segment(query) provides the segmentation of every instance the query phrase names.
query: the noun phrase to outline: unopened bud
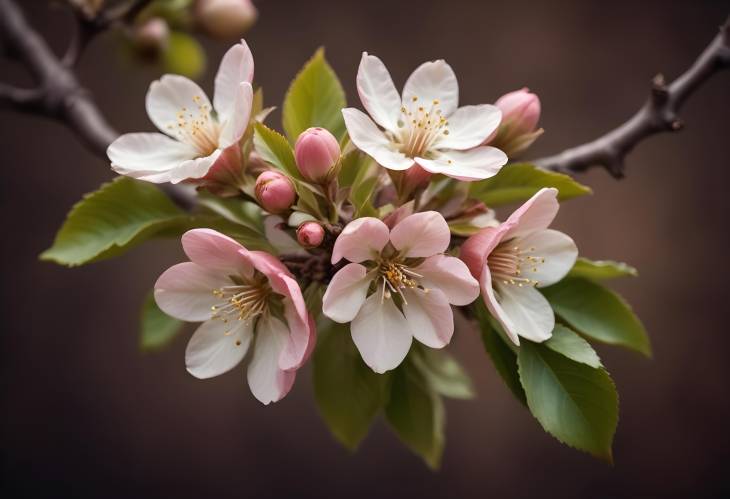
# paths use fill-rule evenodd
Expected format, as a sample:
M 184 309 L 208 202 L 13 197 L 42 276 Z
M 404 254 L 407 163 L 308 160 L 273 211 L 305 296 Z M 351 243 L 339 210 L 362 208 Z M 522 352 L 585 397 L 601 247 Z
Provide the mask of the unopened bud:
M 324 238 L 325 232 L 323 228 L 318 222 L 309 221 L 301 224 L 298 228 L 296 233 L 297 235 L 297 240 L 302 247 L 309 248 L 315 248 L 321 245 Z
M 265 210 L 271 213 L 280 213 L 287 210 L 294 202 L 296 197 L 296 193 L 292 183 L 284 174 L 270 170 L 264 172 L 257 178 L 255 188 L 255 194 L 258 201 Z
M 306 179 L 316 182 L 324 182 L 333 170 L 340 157 L 341 151 L 337 140 L 328 130 L 321 128 L 315 127 L 305 130 L 298 138 L 295 145 L 295 153 L 297 166 L 299 170 Z
M 251 0 L 198 0 L 195 9 L 195 15 L 200 24 L 209 35 L 219 38 L 228 39 L 239 37 L 249 29 L 256 21 L 258 13 Z
M 133 41 L 136 48 L 142 52 L 152 54 L 156 54 L 164 50 L 167 45 L 169 40 L 170 30 L 168 24 L 164 19 L 158 17 L 154 17 L 149 19 L 142 24 L 136 27 L 133 32 Z
M 543 133 L 543 129 L 536 129 L 540 117 L 541 109 L 540 101 L 537 95 L 531 92 L 526 88 L 505 94 L 499 98 L 495 104 L 502 112 L 502 120 L 498 129 L 494 135 L 487 140 L 489 144 L 502 149 L 509 156 L 513 156 L 525 150 Z

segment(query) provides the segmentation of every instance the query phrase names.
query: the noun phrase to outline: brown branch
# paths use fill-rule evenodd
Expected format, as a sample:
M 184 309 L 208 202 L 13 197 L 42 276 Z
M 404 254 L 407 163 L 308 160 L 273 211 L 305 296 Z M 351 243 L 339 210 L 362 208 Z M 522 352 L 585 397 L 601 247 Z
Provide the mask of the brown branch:
M 718 71 L 730 68 L 730 19 L 728 19 L 716 36 L 689 69 L 668 85 L 664 82 L 664 77 L 660 74 L 653 79 L 650 97 L 634 116 L 617 128 L 590 142 L 566 150 L 556 155 L 535 160 L 537 166 L 551 170 L 565 172 L 580 172 L 595 166 L 601 166 L 607 169 L 612 176 L 619 178 L 624 176 L 625 158 L 632 149 L 643 140 L 658 133 L 679 131 L 684 125 L 678 116 L 678 112 L 686 100 L 706 81 Z
M 6 108 L 52 118 L 66 124 L 84 143 L 93 152 L 106 160 L 106 148 L 119 134 L 108 123 L 91 98 L 90 94 L 80 83 L 71 69 L 56 56 L 41 36 L 29 26 L 23 14 L 13 0 L 0 0 L 0 38 L 6 46 L 26 67 L 36 80 L 38 86 L 33 89 L 16 88 L 6 84 L 0 85 L 0 109 Z M 186 190 L 167 184 L 161 187 L 181 206 L 188 208 L 193 205 L 193 197 Z

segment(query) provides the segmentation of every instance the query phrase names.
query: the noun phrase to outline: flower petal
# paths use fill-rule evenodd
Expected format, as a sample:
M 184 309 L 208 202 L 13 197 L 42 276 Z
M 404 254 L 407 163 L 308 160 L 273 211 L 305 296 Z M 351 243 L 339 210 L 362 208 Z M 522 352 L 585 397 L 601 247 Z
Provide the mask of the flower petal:
M 214 166 L 221 156 L 222 152 L 219 148 L 208 156 L 193 159 L 185 161 L 169 172 L 170 182 L 174 184 L 190 179 L 196 179 L 204 177 Z
M 279 254 L 285 253 L 289 253 L 301 255 L 307 255 L 308 253 L 298 242 L 285 231 L 280 228 L 282 224 L 286 225 L 281 217 L 274 215 L 264 218 L 264 228 L 266 239 L 272 244 Z
M 520 342 L 515 326 L 498 301 L 494 292 L 493 285 L 489 268 L 486 265 L 480 277 L 480 285 L 484 302 L 492 316 L 500 323 L 504 331 L 508 337 L 515 345 L 519 346 Z
M 538 290 L 531 286 L 518 286 L 509 284 L 505 285 L 496 283 L 500 306 L 509 320 L 514 333 L 535 342 L 541 342 L 550 338 L 555 324 L 554 313 L 548 301 Z
M 546 229 L 552 222 L 557 214 L 559 207 L 557 199 L 558 190 L 555 188 L 542 188 L 519 208 L 514 212 L 510 216 L 505 222 L 505 224 L 510 224 L 511 228 L 505 236 L 506 239 L 523 236 L 528 234 L 534 231 Z
M 406 82 L 403 92 L 403 105 L 410 108 L 412 105 L 430 107 L 436 100 L 443 116 L 449 117 L 458 107 L 458 97 L 459 91 L 456 76 L 451 67 L 443 60 L 422 63 L 412 74 Z
M 441 214 L 435 211 L 428 211 L 413 214 L 405 218 L 394 227 L 390 234 L 390 241 L 397 250 L 404 251 L 406 256 L 414 258 L 431 256 L 445 251 L 448 247 L 450 240 L 450 231 L 447 223 Z
M 195 119 L 201 106 L 211 110 L 210 103 L 206 94 L 195 82 L 183 76 L 166 74 L 159 80 L 152 82 L 146 96 L 146 107 L 149 118 L 161 132 L 175 136 L 179 121 L 180 113 L 184 113 L 185 119 Z M 189 118 L 189 114 L 193 114 L 193 118 Z
M 368 276 L 366 268 L 358 263 L 350 263 L 338 271 L 327 286 L 322 303 L 322 313 L 334 321 L 340 323 L 346 323 L 353 320 L 364 303 L 373 276 Z
M 220 300 L 213 295 L 212 291 L 221 287 L 232 283 L 225 275 L 203 267 L 192 262 L 185 262 L 173 266 L 166 270 L 157 280 L 154 287 L 154 297 L 161 310 L 171 316 L 186 321 L 199 322 L 211 319 L 211 307 Z
M 561 280 L 572 268 L 577 258 L 578 250 L 572 238 L 561 232 L 549 229 L 533 232 L 518 241 L 518 245 L 523 248 L 536 248 L 527 255 L 542 259 L 542 263 L 538 263 L 532 268 L 528 267 L 523 270 L 523 276 L 540 282 L 536 287 L 544 287 L 549 286 Z
M 488 104 L 465 106 L 461 107 L 448 117 L 448 135 L 441 134 L 433 147 L 437 149 L 452 149 L 461 150 L 470 149 L 483 143 L 486 139 L 500 124 L 502 113 L 498 107 Z
M 487 262 L 487 258 L 492 251 L 501 241 L 504 235 L 512 225 L 502 224 L 496 227 L 486 227 L 467 239 L 461 247 L 459 257 L 465 262 L 471 273 L 475 278 L 479 279 Z
M 143 180 L 158 183 L 168 182 L 170 178 L 170 172 L 184 162 L 197 156 L 198 152 L 194 147 L 158 133 L 131 133 L 121 135 L 108 147 L 107 152 L 113 170 L 120 174 Z
M 373 217 L 363 217 L 354 220 L 347 225 L 342 231 L 335 242 L 332 252 L 331 263 L 335 264 L 344 258 L 354 263 L 359 263 L 366 260 L 372 260 L 376 258 L 388 242 L 390 229 L 380 220 Z
M 238 87 L 234 97 L 234 101 L 229 105 L 230 111 L 227 115 L 219 116 L 220 122 L 222 126 L 219 138 L 219 146 L 224 149 L 238 142 L 243 135 L 249 123 L 250 115 L 252 107 L 253 95 L 253 91 L 250 83 L 243 82 Z
M 496 148 L 488 146 L 481 146 L 466 151 L 448 150 L 435 151 L 433 159 L 415 158 L 417 163 L 426 170 L 432 173 L 440 173 L 459 180 L 467 181 L 482 180 L 496 175 L 504 164 L 509 160 L 504 152 Z
M 412 334 L 408 322 L 394 303 L 392 299 L 381 300 L 381 293 L 375 293 L 368 298 L 351 324 L 351 330 L 352 338 L 366 364 L 377 373 L 383 373 L 398 366 L 406 356 L 412 342 Z
M 287 341 L 288 331 L 284 323 L 280 320 L 269 315 L 259 318 L 256 328 L 256 337 L 253 357 L 249 365 L 247 374 L 249 386 L 254 396 L 265 405 L 282 399 L 290 391 L 296 376 L 296 371 L 285 371 L 279 368 L 278 363 L 281 351 Z
M 240 244 L 231 238 L 212 229 L 201 228 L 190 230 L 183 234 L 181 241 L 183 249 L 190 260 L 200 266 L 226 274 L 235 274 L 250 278 L 253 274 L 253 269 L 250 263 L 239 251 L 246 249 Z
M 276 257 L 268 253 L 261 251 L 247 251 L 245 254 L 255 269 L 262 273 L 267 277 L 272 288 L 277 293 L 284 296 L 291 297 L 293 293 L 301 292 L 298 285 L 289 271 L 283 263 Z M 302 318 L 305 314 L 302 298 L 300 307 Z
M 253 321 L 237 321 L 226 323 L 220 320 L 208 320 L 199 326 L 188 343 L 185 354 L 186 368 L 196 378 L 205 379 L 220 375 L 232 369 L 242 361 L 249 347 L 253 334 Z
M 399 128 L 397 124 L 401 110 L 401 99 L 396 89 L 390 74 L 381 60 L 377 57 L 363 52 L 357 75 L 357 87 L 361 102 L 375 122 L 387 130 L 395 131 Z
M 245 40 L 241 40 L 241 43 L 235 45 L 226 52 L 221 60 L 214 84 L 214 106 L 221 122 L 226 122 L 234 111 L 234 104 L 241 83 L 246 82 L 250 85 L 253 81 L 254 71 L 254 63 L 252 54 Z
M 465 263 L 457 258 L 444 255 L 435 255 L 428 258 L 420 265 L 414 268 L 413 271 L 423 276 L 419 282 L 428 289 L 443 291 L 449 303 L 459 306 L 464 306 L 473 302 L 479 295 L 479 283 L 471 274 Z
M 427 292 L 416 288 L 402 290 L 407 302 L 403 304 L 403 310 L 413 335 L 418 341 L 432 348 L 442 348 L 449 343 L 454 331 L 453 312 L 445 294 L 440 289 L 433 289 Z
M 383 167 L 394 170 L 406 170 L 414 164 L 413 159 L 407 157 L 402 153 L 396 151 L 391 143 L 383 133 L 367 115 L 355 108 L 344 108 L 342 112 L 350 138 L 357 148 L 369 155 L 379 163 Z
M 279 368 L 286 371 L 298 369 L 304 364 L 313 350 L 316 339 L 316 328 L 313 319 L 310 314 L 305 314 L 304 319 L 300 316 L 296 306 L 291 298 L 284 298 L 282 302 L 284 306 L 284 313 L 289 329 L 289 336 L 284 348 L 281 351 L 279 359 Z

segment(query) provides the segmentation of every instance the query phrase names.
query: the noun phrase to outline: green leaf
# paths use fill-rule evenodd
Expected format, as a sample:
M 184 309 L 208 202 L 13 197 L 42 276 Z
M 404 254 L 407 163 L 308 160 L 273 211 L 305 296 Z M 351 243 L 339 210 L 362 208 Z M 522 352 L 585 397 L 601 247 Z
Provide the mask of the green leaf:
M 479 300 L 473 307 L 482 335 L 482 339 L 485 349 L 492 361 L 495 368 L 507 386 L 513 394 L 522 404 L 526 404 L 525 394 L 520 381 L 518 372 L 516 347 L 509 346 L 503 335 L 497 332 L 498 325 L 493 322 L 484 304 Z
M 167 315 L 159 309 L 155 301 L 152 293 L 150 293 L 145 300 L 142 308 L 141 321 L 140 348 L 143 351 L 149 351 L 158 349 L 167 345 L 175 338 L 182 328 L 183 322 Z
M 598 368 L 602 367 L 600 359 L 595 351 L 587 341 L 576 333 L 565 326 L 560 324 L 556 324 L 551 337 L 543 344 L 552 350 L 563 355 L 576 362 L 582 363 L 594 368 Z
M 206 191 L 200 191 L 198 195 L 198 203 L 229 221 L 246 227 L 264 237 L 263 213 L 261 209 L 257 204 L 234 197 L 225 198 L 214 195 Z
M 263 160 L 271 164 L 284 172 L 294 179 L 303 180 L 297 168 L 292 148 L 284 136 L 262 124 L 257 122 L 253 124 L 255 129 L 254 142 L 256 150 L 261 156 Z
M 177 224 L 186 223 L 188 218 L 168 197 L 153 184 L 124 177 L 118 177 L 113 181 L 102 185 L 100 189 L 87 195 L 72 208 L 57 235 L 51 248 L 41 254 L 40 259 L 68 266 L 76 266 L 114 256 L 121 253 L 157 233 Z
M 170 33 L 167 47 L 163 54 L 163 64 L 166 72 L 183 75 L 190 78 L 194 79 L 202 75 L 205 68 L 206 62 L 205 52 L 197 40 L 193 37 L 185 33 L 174 31 Z
M 571 277 L 582 277 L 595 280 L 611 279 L 620 277 L 629 276 L 635 277 L 639 274 L 635 268 L 621 262 L 606 260 L 593 261 L 580 257 L 576 261 L 574 266 L 568 274 Z
M 428 348 L 419 348 L 412 356 L 412 362 L 421 373 L 428 384 L 439 394 L 450 398 L 461 399 L 473 399 L 475 395 L 473 384 L 468 374 L 457 360 L 451 355 L 443 350 Z
M 386 400 L 388 375 L 378 375 L 365 365 L 351 338 L 348 325 L 334 324 L 329 320 L 327 325 L 319 328 L 320 334 L 313 360 L 313 377 L 315 397 L 321 414 L 334 436 L 348 449 L 354 450 L 366 435 L 374 419 Z
M 606 343 L 625 347 L 642 353 L 647 356 L 651 356 L 650 342 L 644 327 L 628 305 L 619 295 L 597 283 L 583 278 L 566 278 L 556 284 L 541 290 L 551 304 L 556 313 L 577 331 L 592 339 Z
M 490 207 L 504 204 L 520 202 L 527 200 L 539 190 L 544 187 L 556 187 L 559 191 L 558 197 L 561 201 L 592 193 L 590 188 L 577 182 L 570 176 L 563 174 L 540 169 L 530 163 L 518 163 L 504 166 L 497 175 L 484 181 L 470 183 L 470 197 L 480 200 Z
M 376 164 L 369 160 L 364 160 L 359 164 L 359 168 L 350 188 L 350 193 L 349 197 L 350 201 L 355 208 L 355 217 L 376 216 L 377 212 L 372 201 L 372 197 L 378 182 L 378 173 Z
M 414 452 L 423 458 L 430 467 L 435 469 L 439 467 L 445 441 L 444 433 L 445 417 L 443 402 L 434 388 L 430 386 L 417 369 L 406 361 L 393 372 L 390 394 L 390 399 L 385 409 L 386 417 L 390 425 L 402 441 Z
M 618 398 L 613 381 L 603 368 L 595 369 L 582 363 L 575 362 L 543 345 L 523 340 L 518 357 L 520 378 L 526 394 L 528 407 L 545 430 L 566 444 L 612 463 L 612 443 L 618 420 Z
M 327 129 L 339 140 L 344 135 L 345 127 L 341 111 L 346 105 L 345 94 L 338 78 L 324 57 L 324 51 L 321 47 L 305 65 L 292 82 L 285 97 L 282 113 L 284 129 L 289 140 L 293 144 L 301 133 L 309 127 L 321 127 Z

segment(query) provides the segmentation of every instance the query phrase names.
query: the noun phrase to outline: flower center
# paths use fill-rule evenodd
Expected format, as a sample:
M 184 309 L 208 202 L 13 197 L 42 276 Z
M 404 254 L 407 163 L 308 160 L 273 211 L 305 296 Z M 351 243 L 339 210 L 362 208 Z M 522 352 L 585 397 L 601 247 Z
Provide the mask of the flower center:
M 448 121 L 442 116 L 442 112 L 439 107 L 440 101 L 436 98 L 429 104 L 418 102 L 419 98 L 415 96 L 411 98 L 412 104 L 410 108 L 405 105 L 401 106 L 401 116 L 397 123 L 401 129 L 399 138 L 400 146 L 400 151 L 409 157 L 423 156 L 440 136 L 449 134 Z
M 201 97 L 196 95 L 193 98 L 195 109 L 184 107 L 177 113 L 177 123 L 174 125 L 168 125 L 168 130 L 175 135 L 178 140 L 185 142 L 195 147 L 199 152 L 201 156 L 207 156 L 213 153 L 218 147 L 218 138 L 220 133 L 219 126 L 216 120 L 211 117 L 209 105 L 203 103 Z
M 525 276 L 525 274 L 536 273 L 541 265 L 545 263 L 545 258 L 534 254 L 536 247 L 521 248 L 518 241 L 512 240 L 501 243 L 488 257 L 487 264 L 492 275 L 495 280 L 505 285 L 515 285 L 519 287 L 528 286 L 539 286 L 539 281 Z
M 412 271 L 404 263 L 394 260 L 388 259 L 384 259 L 379 262 L 377 269 L 379 278 L 382 283 L 381 292 L 381 301 L 385 299 L 390 299 L 393 293 L 399 294 L 405 303 L 407 303 L 402 293 L 402 289 L 412 289 L 421 287 L 416 279 L 424 277 L 422 275 Z
M 253 279 L 247 283 L 225 286 L 212 290 L 213 295 L 221 301 L 211 307 L 211 319 L 220 320 L 225 324 L 238 321 L 249 321 L 268 311 L 268 300 L 271 289 L 266 278 Z M 233 327 L 225 332 L 226 336 L 231 335 Z

